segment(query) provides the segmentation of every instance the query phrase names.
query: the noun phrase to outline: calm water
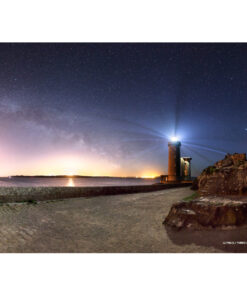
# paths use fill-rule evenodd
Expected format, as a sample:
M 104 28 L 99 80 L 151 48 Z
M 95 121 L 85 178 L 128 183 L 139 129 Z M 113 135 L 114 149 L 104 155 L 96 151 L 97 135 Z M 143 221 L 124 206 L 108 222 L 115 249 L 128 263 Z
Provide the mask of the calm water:
M 21 177 L 12 177 L 10 178 L 0 178 L 0 185 L 1 187 L 5 186 L 12 187 L 12 186 L 17 187 L 43 186 L 74 186 L 88 187 L 95 186 L 118 186 L 139 185 L 146 185 L 153 184 L 159 182 L 159 178 L 155 179 L 131 178 L 75 178 L 71 177 L 65 178 L 43 178 Z

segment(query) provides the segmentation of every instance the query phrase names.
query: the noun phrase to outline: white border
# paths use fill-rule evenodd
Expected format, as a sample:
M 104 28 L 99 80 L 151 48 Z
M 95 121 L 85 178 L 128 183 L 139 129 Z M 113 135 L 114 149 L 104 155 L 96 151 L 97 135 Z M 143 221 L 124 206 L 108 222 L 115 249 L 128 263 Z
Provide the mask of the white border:
M 187 254 L 182 255 L 168 254 L 120 254 L 116 255 L 100 254 L 56 254 L 40 255 L 0 255 L 1 265 L 0 273 L 1 279 L 1 289 L 2 295 L 23 295 L 28 296 L 61 295 L 88 295 L 116 295 L 120 296 L 133 295 L 149 296 L 180 295 L 188 296 L 195 295 L 205 296 L 212 295 L 242 295 L 245 290 L 246 276 L 245 272 L 246 256 L 234 255 L 219 255 L 213 254 L 209 255 Z
M 0 2 L 1 15 L 0 20 L 2 42 L 245 42 L 247 38 L 246 29 L 246 8 L 245 1 L 219 1 L 215 0 L 201 1 L 175 1 L 148 1 L 144 0 L 140 1 L 129 0 L 121 1 L 94 0 L 86 1 L 56 1 L 52 0 L 34 1 L 29 0 L 15 1 L 9 0 Z M 241 295 L 245 290 L 245 275 L 246 255 L 184 254 L 155 254 L 144 255 L 140 254 L 110 255 L 104 254 L 84 255 L 78 254 L 34 255 L 9 255 L 0 255 L 1 295 L 36 295 L 143 295 Z
M 59 0 L 21 0 L 1 1 L 0 12 L 1 40 L 7 42 L 127 42 L 241 42 L 246 41 L 246 1 L 212 0 L 203 1 L 197 0 L 161 0 L 124 0 L 86 0 L 73 0 L 67 1 Z

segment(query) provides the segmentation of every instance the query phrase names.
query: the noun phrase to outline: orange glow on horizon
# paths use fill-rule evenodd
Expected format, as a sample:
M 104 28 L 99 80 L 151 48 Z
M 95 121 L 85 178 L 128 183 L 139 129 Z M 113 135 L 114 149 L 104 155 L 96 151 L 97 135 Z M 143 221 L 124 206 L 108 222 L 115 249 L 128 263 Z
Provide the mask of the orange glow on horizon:
M 64 175 L 70 177 L 77 175 L 86 176 L 97 176 L 120 177 L 124 177 L 151 178 L 152 179 L 160 175 L 152 170 L 152 168 L 147 168 L 139 167 L 134 170 L 130 168 L 122 167 L 120 162 L 93 154 L 87 154 L 81 155 L 78 153 L 71 153 L 57 152 L 47 155 L 41 155 L 37 158 L 31 156 L 27 159 L 23 159 L 16 154 L 8 156 L 6 151 L 1 151 L 0 156 L 1 165 L 0 168 L 0 176 L 4 177 L 18 175 L 34 176 L 37 175 L 49 176 Z
M 141 176 L 141 178 L 148 179 L 153 179 L 157 177 L 158 175 L 159 174 L 154 174 L 152 175 L 145 175 Z
M 65 174 L 69 177 L 72 177 L 76 175 L 77 174 L 70 172 L 72 173 L 69 173 Z

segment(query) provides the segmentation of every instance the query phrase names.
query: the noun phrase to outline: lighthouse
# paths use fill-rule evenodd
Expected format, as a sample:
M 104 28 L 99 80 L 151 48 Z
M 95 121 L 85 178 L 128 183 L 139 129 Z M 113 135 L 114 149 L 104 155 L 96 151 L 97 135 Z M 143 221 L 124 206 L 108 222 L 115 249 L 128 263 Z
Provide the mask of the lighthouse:
M 191 162 L 192 158 L 190 157 L 181 157 L 181 142 L 175 137 L 173 137 L 168 143 L 168 174 L 166 175 L 162 175 L 160 176 L 161 180 L 161 183 L 186 182 L 191 182 Z
M 168 142 L 168 182 L 172 182 L 180 180 L 181 171 L 180 166 L 180 152 L 181 142 L 177 140 L 172 141 Z

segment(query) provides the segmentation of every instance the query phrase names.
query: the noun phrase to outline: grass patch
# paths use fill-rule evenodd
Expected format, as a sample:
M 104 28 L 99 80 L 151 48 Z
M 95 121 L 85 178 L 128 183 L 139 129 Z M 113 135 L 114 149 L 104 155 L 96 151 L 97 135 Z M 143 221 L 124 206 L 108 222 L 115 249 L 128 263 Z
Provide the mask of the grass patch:
M 183 197 L 183 201 L 187 201 L 188 202 L 193 200 L 199 196 L 198 192 L 196 192 L 192 194 L 191 195 L 184 198 Z

